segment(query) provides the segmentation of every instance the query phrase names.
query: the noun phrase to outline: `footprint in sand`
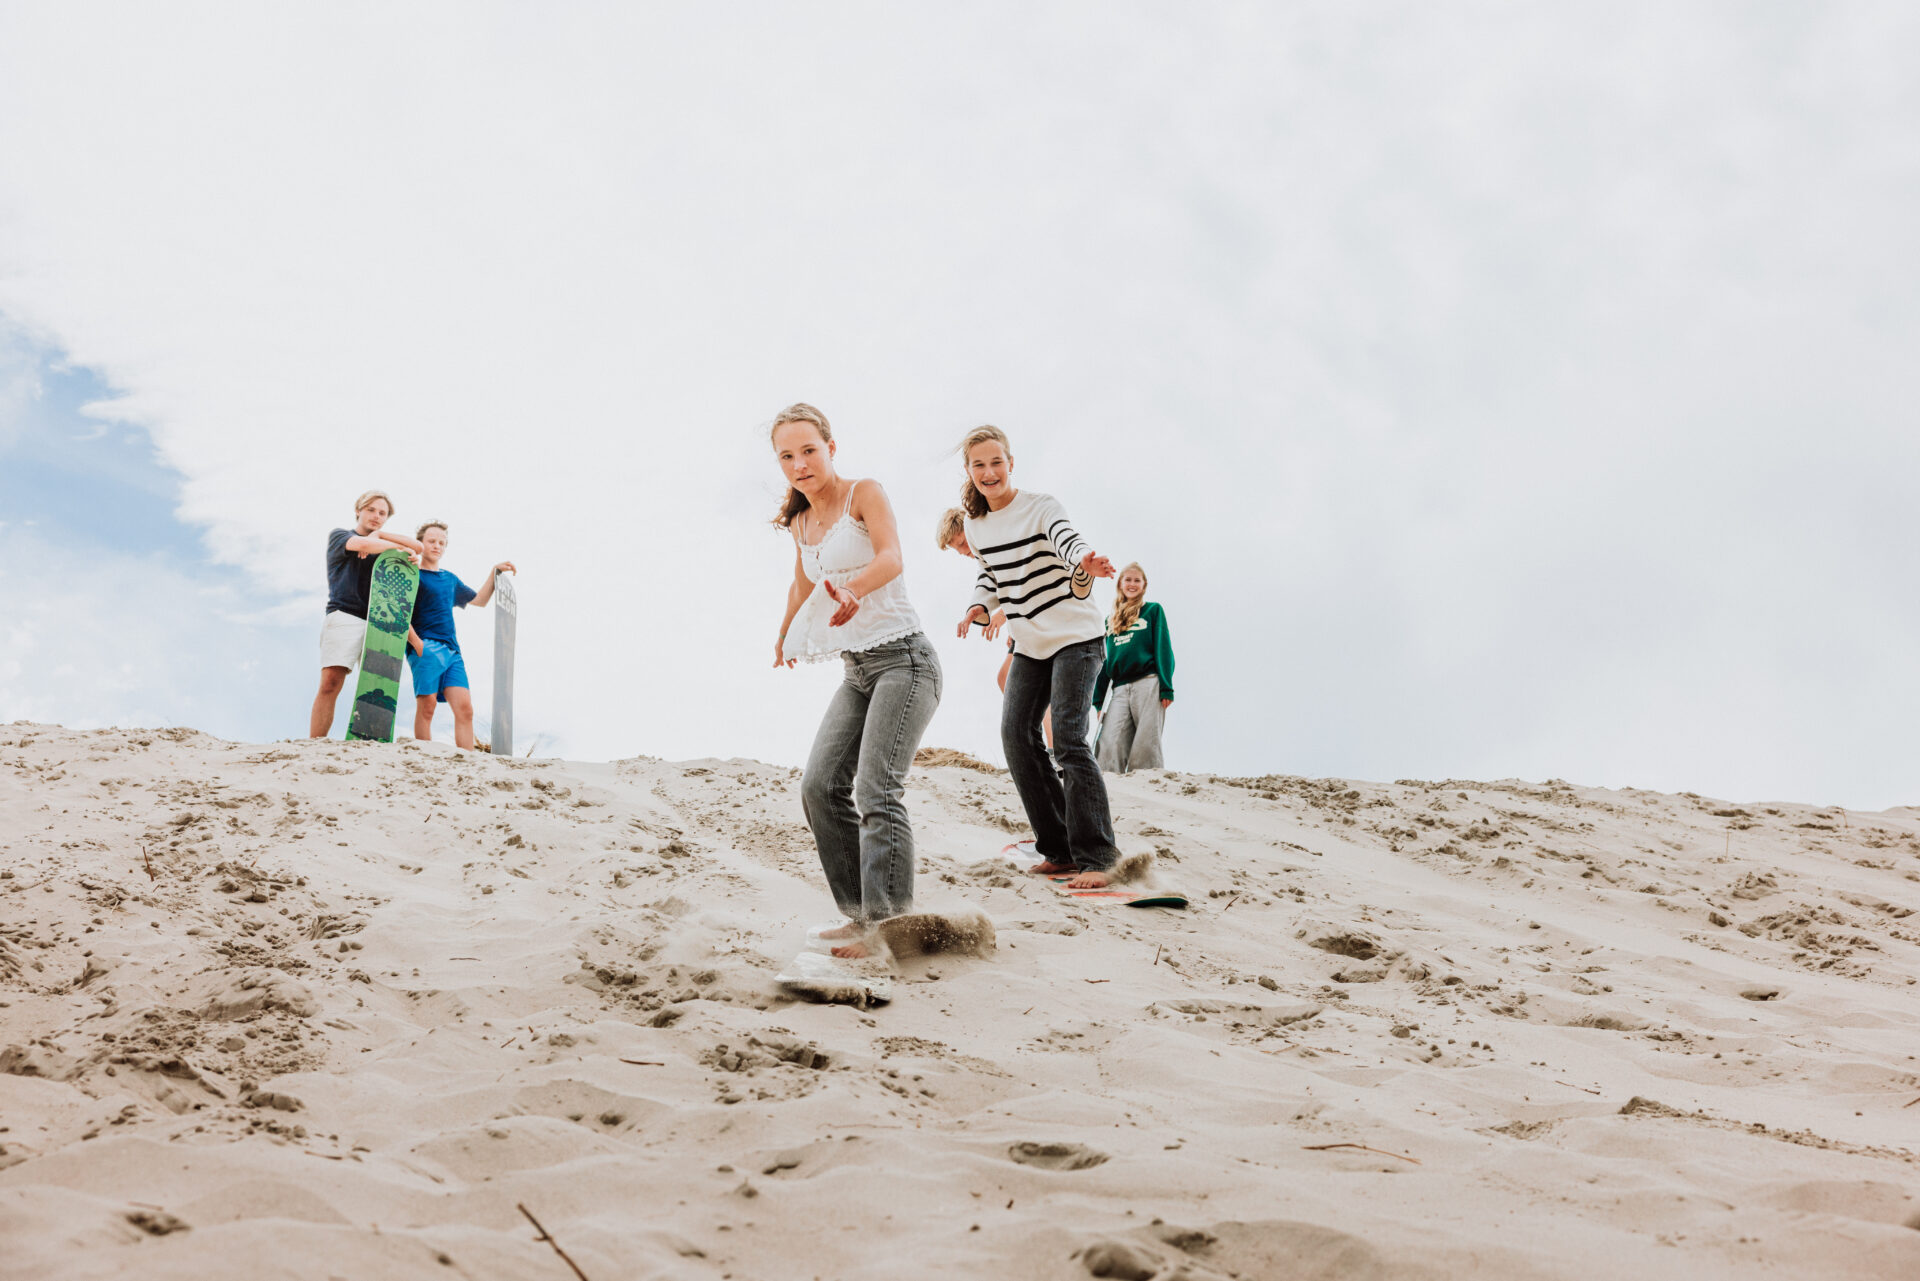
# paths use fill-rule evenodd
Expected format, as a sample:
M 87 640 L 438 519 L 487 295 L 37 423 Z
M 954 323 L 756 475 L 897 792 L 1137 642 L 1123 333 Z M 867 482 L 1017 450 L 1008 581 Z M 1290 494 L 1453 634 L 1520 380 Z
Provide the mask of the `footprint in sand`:
M 1008 1155 L 1015 1163 L 1057 1170 L 1076 1170 L 1090 1168 L 1104 1163 L 1110 1159 L 1107 1155 L 1077 1143 L 1053 1143 L 1024 1141 L 1010 1145 Z

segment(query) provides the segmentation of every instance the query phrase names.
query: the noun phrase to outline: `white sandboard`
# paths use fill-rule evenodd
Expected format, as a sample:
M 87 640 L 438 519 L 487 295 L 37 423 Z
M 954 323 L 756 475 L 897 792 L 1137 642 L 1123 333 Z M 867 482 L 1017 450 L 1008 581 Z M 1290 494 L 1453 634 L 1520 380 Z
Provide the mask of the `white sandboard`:
M 828 954 L 814 951 L 802 951 L 776 975 L 776 981 L 788 991 L 815 1001 L 852 1004 L 861 1007 L 887 1003 L 891 998 L 892 979 L 879 971 L 879 964 L 873 961 L 843 961 Z

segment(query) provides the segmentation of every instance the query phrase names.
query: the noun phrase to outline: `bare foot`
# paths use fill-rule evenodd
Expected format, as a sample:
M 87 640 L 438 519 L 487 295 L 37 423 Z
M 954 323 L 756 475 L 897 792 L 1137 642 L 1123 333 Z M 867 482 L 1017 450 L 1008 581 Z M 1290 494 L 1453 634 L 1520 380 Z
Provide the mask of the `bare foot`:
M 865 959 L 872 955 L 865 943 L 857 941 L 840 946 L 832 948 L 831 953 L 834 957 L 842 959 Z
M 1031 874 L 1048 876 L 1079 872 L 1077 865 L 1057 863 L 1051 860 L 1047 860 L 1028 869 Z
M 820 929 L 817 938 L 836 940 L 857 938 L 862 932 L 861 927 L 851 922 L 839 926 Z
M 1105 871 L 1083 871 L 1066 883 L 1069 889 L 1096 889 L 1106 887 L 1110 882 L 1111 876 Z

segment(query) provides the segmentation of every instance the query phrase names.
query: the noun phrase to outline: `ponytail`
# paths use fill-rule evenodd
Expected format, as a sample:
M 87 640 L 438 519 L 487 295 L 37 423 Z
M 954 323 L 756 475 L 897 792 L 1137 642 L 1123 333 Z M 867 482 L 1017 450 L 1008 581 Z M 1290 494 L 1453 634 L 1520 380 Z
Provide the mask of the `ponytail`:
M 809 507 L 809 501 L 803 493 L 795 488 L 790 488 L 772 524 L 783 529 L 790 529 L 793 521 Z

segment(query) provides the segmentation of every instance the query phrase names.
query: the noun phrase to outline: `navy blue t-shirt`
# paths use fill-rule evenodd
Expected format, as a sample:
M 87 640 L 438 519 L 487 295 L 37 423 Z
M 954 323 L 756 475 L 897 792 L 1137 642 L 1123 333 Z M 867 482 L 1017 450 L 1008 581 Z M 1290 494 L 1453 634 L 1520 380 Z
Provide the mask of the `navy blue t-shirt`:
M 434 640 L 459 648 L 452 609 L 464 606 L 478 594 L 448 570 L 421 570 L 419 577 L 419 589 L 415 599 L 412 626 L 423 641 Z
M 356 536 L 355 531 L 347 529 L 334 529 L 329 536 L 327 556 L 327 573 L 329 585 L 327 612 L 343 611 L 361 618 L 366 617 L 369 607 L 370 579 L 375 558 L 371 555 L 365 556 L 347 549 L 346 544 L 349 538 Z

